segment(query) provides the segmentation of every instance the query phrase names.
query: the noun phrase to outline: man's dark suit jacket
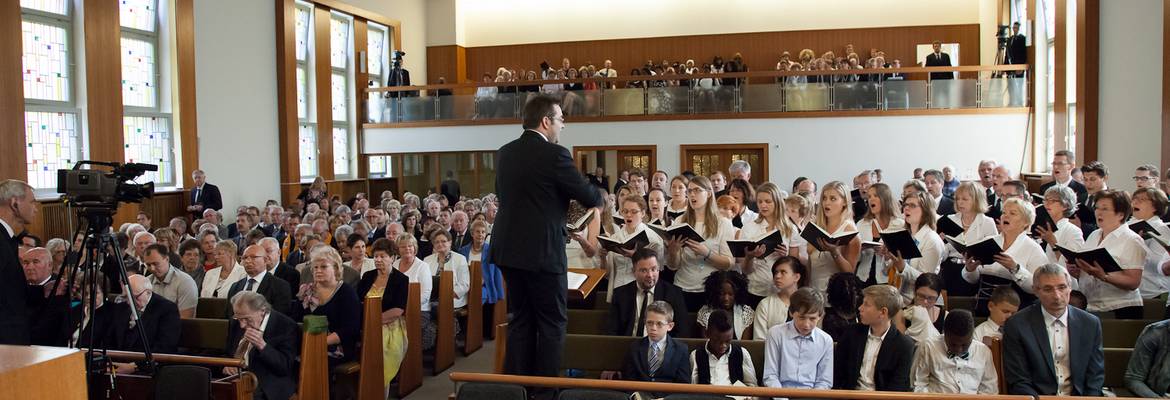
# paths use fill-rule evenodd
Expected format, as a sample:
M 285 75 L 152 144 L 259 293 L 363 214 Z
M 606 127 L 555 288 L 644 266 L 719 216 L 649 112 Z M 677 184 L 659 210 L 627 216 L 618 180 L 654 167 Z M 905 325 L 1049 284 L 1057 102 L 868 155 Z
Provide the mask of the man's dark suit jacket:
M 26 295 L 26 281 L 18 255 L 18 242 L 9 234 L 7 230 L 0 226 L 0 344 L 21 345 L 29 344 L 29 328 L 27 322 Z
M 266 271 L 263 279 L 254 290 L 263 296 L 267 300 L 274 310 L 287 315 L 290 307 L 292 296 L 290 287 L 286 281 Z M 244 278 L 236 282 L 229 288 L 228 299 L 230 299 L 245 288 L 249 277 L 245 276 Z M 232 307 L 227 307 L 227 318 L 231 319 L 232 313 Z
M 140 352 L 144 349 L 138 330 L 144 329 L 152 351 L 156 353 L 176 353 L 181 329 L 179 313 L 176 304 L 157 294 L 152 294 L 145 311 L 140 314 L 140 319 L 134 329 L 129 328 L 131 313 L 128 303 L 107 302 L 98 308 L 80 337 L 81 346 L 89 346 L 89 330 L 93 330 L 95 338 L 94 348 Z
M 565 147 L 549 142 L 539 132 L 527 130 L 517 139 L 501 147 L 496 158 L 497 166 L 496 189 L 500 206 L 491 234 L 490 262 L 502 267 L 524 270 L 563 274 L 567 273 L 565 222 L 569 200 L 575 199 L 585 208 L 598 207 L 603 201 L 597 189 L 585 180 L 575 166 L 571 154 Z
M 615 184 L 614 185 L 613 190 L 614 191 L 610 192 L 615 194 L 618 193 L 619 189 L 628 185 L 628 181 L 624 180 L 623 180 L 619 178 Z
M 296 390 L 296 377 L 297 371 L 295 358 L 299 350 L 299 341 L 298 326 L 292 319 L 278 312 L 270 312 L 268 323 L 262 335 L 267 346 L 261 351 L 253 347 L 248 354 L 249 366 L 245 369 L 256 375 L 259 384 L 254 395 L 254 399 L 289 399 Z M 231 321 L 229 325 L 229 344 L 225 354 L 233 356 L 244 334 L 238 323 Z
M 1027 57 L 1026 36 L 1022 34 L 1017 34 L 1008 38 L 1006 54 L 1006 64 L 1027 64 Z
M 460 235 L 452 229 L 449 232 L 452 239 L 451 249 L 456 250 L 460 249 L 472 243 L 471 232 L 470 228 L 468 228 Z
M 28 323 L 30 335 L 30 344 L 52 346 L 63 346 L 67 344 L 66 338 L 67 332 L 72 334 L 72 329 L 67 328 L 67 314 L 69 310 L 69 297 L 56 295 L 49 296 L 45 294 L 52 290 L 57 280 L 54 278 L 49 280 L 43 285 L 27 285 L 26 305 L 28 309 Z M 63 286 L 67 284 L 63 282 L 59 285 Z
M 891 326 L 882 343 L 874 366 L 873 379 L 876 391 L 911 391 L 910 374 L 916 343 L 909 337 L 899 332 L 896 327 Z M 860 324 L 854 324 L 843 331 L 834 350 L 834 389 L 856 390 L 870 327 Z
M 288 285 L 290 292 L 299 290 L 300 284 L 300 275 L 291 264 L 281 262 L 273 270 L 269 272 L 274 274 L 277 278 L 284 280 Z
M 689 349 L 687 345 L 678 339 L 668 336 L 665 342 L 666 346 L 662 363 L 654 376 L 649 375 L 649 362 L 648 358 L 650 342 L 648 338 L 644 337 L 632 344 L 627 352 L 622 371 L 622 379 L 635 381 L 677 383 L 691 383 L 692 366 L 690 364 Z
M 938 206 L 937 204 L 936 214 L 940 216 L 955 214 L 954 201 L 948 197 L 942 196 L 940 199 Z
M 855 222 L 859 222 L 865 216 L 868 211 L 868 204 L 864 194 L 854 195 L 854 193 L 860 193 L 858 192 L 851 192 L 851 199 L 853 218 Z
M 934 52 L 927 56 L 925 66 L 928 67 L 940 67 L 938 66 L 948 67 L 953 66 L 949 54 L 941 52 L 937 56 Z M 954 72 L 934 72 L 930 74 L 932 80 L 945 80 L 954 78 Z
M 202 204 L 205 209 L 212 209 L 219 210 L 223 208 L 221 193 L 217 186 L 209 183 L 205 183 L 198 197 L 196 197 L 196 188 L 192 188 L 190 196 L 190 204 Z
M 635 317 L 638 298 L 642 295 L 637 280 L 614 289 L 607 319 L 606 334 L 620 336 L 630 336 L 637 321 Z M 689 337 L 690 326 L 694 323 L 686 318 L 686 306 L 682 291 L 676 286 L 659 278 L 655 286 L 652 301 L 666 301 L 675 311 L 675 327 L 671 332 L 676 337 Z
M 440 189 L 440 193 L 447 198 L 449 205 L 453 206 L 460 200 L 461 190 L 459 183 L 453 179 L 448 179 L 441 182 Z
M 1041 305 L 1037 303 L 1025 308 L 1008 319 L 1003 328 L 1003 365 L 1008 394 L 1055 395 L 1058 387 L 1055 375 L 1054 362 Z M 1066 309 L 1068 313 L 1069 359 L 1073 396 L 1101 396 L 1104 379 L 1104 368 L 1101 324 L 1097 317 L 1071 306 Z

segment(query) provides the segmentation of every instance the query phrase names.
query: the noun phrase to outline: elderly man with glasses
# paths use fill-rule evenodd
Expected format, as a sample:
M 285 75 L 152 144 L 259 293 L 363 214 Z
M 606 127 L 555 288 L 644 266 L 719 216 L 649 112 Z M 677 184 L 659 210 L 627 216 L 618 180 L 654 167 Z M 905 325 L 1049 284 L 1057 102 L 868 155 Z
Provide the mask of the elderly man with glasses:
M 154 296 L 151 281 L 143 275 L 134 274 L 128 277 L 132 302 L 105 302 L 95 313 L 80 336 L 80 347 L 141 352 L 145 349 L 142 339 L 144 335 L 153 353 L 176 353 L 181 326 L 179 312 L 175 303 L 161 296 Z M 138 369 L 138 365 L 131 363 L 114 363 L 118 374 L 132 373 Z M 129 307 L 130 303 L 136 308 L 138 317 L 135 319 Z M 92 330 L 94 342 L 90 344 Z
M 254 399 L 286 399 L 292 396 L 296 389 L 296 384 L 294 380 L 296 375 L 295 360 L 298 343 L 297 325 L 293 320 L 283 314 L 273 311 L 264 296 L 252 291 L 242 291 L 231 297 L 234 322 L 230 323 L 227 353 L 244 360 L 244 369 L 256 375 L 258 379 L 258 387 L 253 395 Z M 236 367 L 225 367 L 223 372 L 228 375 L 234 375 L 240 372 Z

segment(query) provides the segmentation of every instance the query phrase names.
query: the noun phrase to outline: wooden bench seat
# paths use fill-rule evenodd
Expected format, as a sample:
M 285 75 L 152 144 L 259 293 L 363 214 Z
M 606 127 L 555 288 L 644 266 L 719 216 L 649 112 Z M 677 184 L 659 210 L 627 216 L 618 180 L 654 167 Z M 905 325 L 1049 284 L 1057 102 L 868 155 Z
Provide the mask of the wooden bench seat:
M 216 319 L 206 318 L 192 318 L 180 320 L 181 331 L 178 345 L 181 354 L 186 354 L 210 356 L 217 356 L 224 355 L 228 335 L 229 321 L 221 317 Z
M 568 334 L 566 338 L 564 355 L 561 366 L 562 369 L 575 369 L 584 373 L 584 377 L 597 379 L 602 371 L 614 371 L 621 370 L 624 358 L 630 346 L 640 338 L 623 336 L 587 335 Z M 757 380 L 762 382 L 765 341 L 734 341 L 738 345 L 743 346 L 750 354 L 756 370 Z M 706 343 L 706 339 L 681 339 L 692 350 L 700 348 Z
M 199 297 L 195 315 L 198 318 L 209 318 L 220 319 L 227 318 L 227 311 L 230 306 L 229 300 L 224 298 L 200 298 Z

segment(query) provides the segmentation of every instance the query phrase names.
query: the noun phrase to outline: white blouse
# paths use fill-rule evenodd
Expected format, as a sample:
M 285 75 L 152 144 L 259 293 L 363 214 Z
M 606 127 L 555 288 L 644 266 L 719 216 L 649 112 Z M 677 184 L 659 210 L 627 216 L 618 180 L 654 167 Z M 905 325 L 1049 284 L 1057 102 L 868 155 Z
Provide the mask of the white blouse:
M 633 266 L 632 259 L 621 254 L 613 252 L 608 252 L 606 258 L 609 269 L 608 274 L 609 280 L 607 298 L 607 302 L 615 289 L 634 281 Z M 645 247 L 654 250 L 660 260 L 664 260 L 664 256 L 665 244 L 661 237 L 654 231 L 650 229 L 643 223 L 639 223 L 632 233 L 628 233 L 624 227 L 617 229 L 611 238 L 618 241 L 623 241 L 631 237 L 636 236 L 645 230 L 649 244 Z
M 775 295 L 770 295 L 763 299 L 757 306 L 754 316 L 755 320 L 753 324 L 753 340 L 766 340 L 768 330 L 774 326 L 786 323 L 788 316 L 789 304 Z
M 992 235 L 997 235 L 998 231 L 994 219 L 982 214 L 978 214 L 972 222 L 970 226 L 965 227 L 965 231 L 960 235 L 954 238 L 966 243 L 973 243 Z M 963 264 L 963 254 L 955 250 L 953 246 L 947 244 L 947 257 L 956 263 Z M 944 217 L 949 218 L 959 226 L 963 226 L 960 213 L 956 213 Z
M 970 283 L 975 284 L 979 282 L 982 275 L 994 276 L 1013 281 L 1023 290 L 1028 293 L 1033 293 L 1032 283 L 1033 277 L 1033 271 L 1048 262 L 1042 248 L 1033 240 L 1026 235 L 1027 230 L 1020 233 L 1009 248 L 1004 249 L 1004 253 L 1012 258 L 1019 267 L 1014 275 L 1007 268 L 996 262 L 986 265 L 977 266 L 974 271 L 968 271 L 964 267 L 961 274 L 964 280 Z M 994 240 L 1002 247 L 1005 241 L 1005 237 L 1001 234 L 995 236 Z
M 810 244 L 808 247 L 809 255 L 809 272 L 811 275 L 809 282 L 809 286 L 817 289 L 823 293 L 827 290 L 827 285 L 831 275 L 841 271 L 830 253 L 820 251 L 814 246 Z M 836 231 L 832 232 L 829 236 L 836 236 L 848 232 L 857 230 L 855 223 L 850 219 L 846 218 Z
M 1143 269 L 1147 251 L 1144 243 L 1139 235 L 1124 225 L 1123 225 L 1103 237 L 1101 228 L 1093 232 L 1086 240 L 1082 250 L 1089 250 L 1097 248 L 1105 248 L 1114 258 L 1123 270 Z M 1143 300 L 1138 290 L 1123 290 L 1111 284 L 1102 281 L 1082 271 L 1078 279 L 1081 289 L 1087 300 L 1087 311 L 1093 312 L 1112 311 L 1120 308 L 1143 305 Z
M 426 312 L 430 312 L 430 299 L 433 285 L 432 281 L 433 275 L 428 264 L 418 257 L 414 257 L 414 261 L 409 270 L 404 271 L 400 266 L 401 259 L 396 257 L 392 261 L 392 265 L 409 278 L 409 283 L 420 283 L 420 310 Z
M 748 281 L 747 291 L 753 295 L 763 297 L 769 297 L 777 291 L 774 285 L 771 267 L 780 257 L 772 254 L 765 254 L 764 257 L 753 258 L 753 271 L 747 275 Z M 749 240 L 754 239 L 770 232 L 767 221 L 756 222 L 756 220 L 746 221 L 739 234 L 739 240 Z M 782 232 L 783 238 L 783 246 L 787 246 L 789 255 L 796 256 L 798 251 L 805 251 L 806 242 L 794 229 L 790 232 Z M 734 265 L 738 267 L 742 264 L 737 261 Z
M 683 245 L 680 263 L 677 267 L 677 272 L 675 276 L 675 285 L 685 292 L 696 293 L 704 291 L 703 282 L 710 274 L 716 270 L 708 260 L 704 260 L 706 252 L 698 253 Z M 733 241 L 736 229 L 727 218 L 718 217 L 718 230 L 714 236 L 706 237 L 702 245 L 711 251 L 712 256 L 716 254 L 730 257 L 731 253 L 727 244 L 728 239 Z M 702 226 L 694 227 L 701 235 L 705 233 Z
M 228 298 L 228 293 L 231 285 L 242 279 L 244 279 L 247 275 L 242 266 L 237 261 L 226 278 L 221 280 L 219 277 L 223 267 L 217 267 L 207 271 L 204 276 L 201 288 L 200 297 L 213 298 Z
M 862 247 L 859 254 L 858 263 L 856 267 L 856 275 L 863 281 L 867 281 L 872 267 L 877 269 L 874 273 L 875 279 L 877 284 L 888 284 L 888 278 L 886 271 L 887 262 L 877 252 L 875 248 L 870 248 Z M 894 231 L 906 228 L 905 221 L 895 217 L 889 223 L 887 227 L 883 228 L 874 220 L 866 218 L 857 223 L 858 235 L 859 240 L 866 242 L 875 242 L 880 240 L 880 235 L 876 237 L 873 234 L 873 228 L 876 224 L 879 232 L 884 231 Z
M 941 263 L 944 250 L 944 244 L 940 236 L 928 226 L 922 226 L 914 236 L 919 251 L 923 257 L 907 260 L 901 275 L 902 279 L 901 290 L 905 303 L 910 304 L 914 298 L 914 284 L 916 279 L 924 273 L 938 273 Z
M 1170 276 L 1166 276 L 1161 270 L 1161 266 L 1170 256 L 1165 249 L 1158 242 L 1152 239 L 1145 239 L 1146 255 L 1142 280 L 1139 291 L 1144 299 L 1152 299 L 1170 290 Z M 1158 216 L 1146 220 L 1155 230 L 1160 237 L 1170 239 L 1170 228 Z M 1129 223 L 1139 222 L 1134 220 Z
M 1072 250 L 1083 248 L 1084 238 L 1082 230 L 1074 224 L 1072 224 L 1068 218 L 1063 218 L 1055 223 L 1056 229 L 1054 235 L 1058 246 Z M 1045 253 L 1051 263 L 1067 267 L 1065 259 L 1054 246 L 1049 245 L 1045 250 Z
M 460 308 L 466 306 L 468 300 L 467 295 L 470 285 L 470 276 L 468 263 L 465 257 L 461 254 L 452 251 L 448 253 L 448 258 L 443 265 L 439 265 L 438 254 L 432 254 L 428 256 L 423 260 L 437 277 L 441 271 L 453 271 L 454 308 Z

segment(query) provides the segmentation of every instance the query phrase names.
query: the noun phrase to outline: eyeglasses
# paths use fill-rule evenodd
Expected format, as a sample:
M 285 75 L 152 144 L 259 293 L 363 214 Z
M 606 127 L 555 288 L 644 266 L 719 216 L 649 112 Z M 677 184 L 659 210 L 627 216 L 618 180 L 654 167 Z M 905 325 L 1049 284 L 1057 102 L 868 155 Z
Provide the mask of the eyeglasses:
M 933 303 L 937 301 L 939 297 L 937 296 L 925 296 L 921 294 L 915 294 L 915 299 L 921 301 L 928 303 Z
M 646 321 L 645 322 L 646 326 L 653 327 L 664 327 L 670 323 L 663 321 L 656 321 L 648 320 Z
M 705 191 L 705 189 L 697 187 L 693 188 L 689 188 L 685 191 L 689 194 L 697 194 L 701 193 Z
M 1153 178 L 1150 176 L 1133 176 L 1133 180 L 1139 182 L 1144 182 L 1149 181 Z

